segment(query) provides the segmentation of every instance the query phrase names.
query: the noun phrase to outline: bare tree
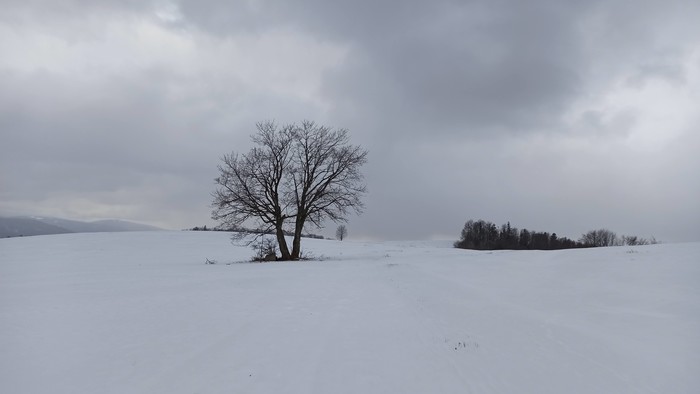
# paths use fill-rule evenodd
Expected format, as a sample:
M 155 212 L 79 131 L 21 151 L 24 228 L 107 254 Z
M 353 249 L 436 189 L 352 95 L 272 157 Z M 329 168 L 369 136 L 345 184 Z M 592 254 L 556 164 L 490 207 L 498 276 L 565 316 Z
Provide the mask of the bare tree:
M 599 229 L 597 230 L 592 230 L 582 235 L 579 241 L 587 246 L 597 247 L 616 246 L 620 245 L 620 241 L 615 232 L 605 229 Z
M 313 121 L 303 121 L 300 125 L 290 124 L 279 128 L 272 122 L 259 123 L 252 139 L 256 146 L 246 154 L 240 155 L 232 153 L 222 158 L 223 164 L 219 165 L 220 176 L 216 178 L 217 189 L 213 194 L 213 218 L 228 226 L 239 227 L 245 222 L 256 222 L 258 232 L 275 232 L 282 260 L 298 259 L 301 252 L 301 235 L 307 222 L 320 228 L 325 219 L 343 223 L 350 210 L 360 214 L 363 206 L 361 199 L 366 190 L 360 169 L 366 161 L 367 151 L 349 143 L 348 130 L 316 125 Z M 284 236 L 288 220 L 293 222 L 293 238 L 291 253 Z
M 339 225 L 336 231 L 336 238 L 340 240 L 341 241 L 345 240 L 344 239 L 347 235 L 347 229 L 345 225 L 344 224 L 340 224 L 342 225 Z

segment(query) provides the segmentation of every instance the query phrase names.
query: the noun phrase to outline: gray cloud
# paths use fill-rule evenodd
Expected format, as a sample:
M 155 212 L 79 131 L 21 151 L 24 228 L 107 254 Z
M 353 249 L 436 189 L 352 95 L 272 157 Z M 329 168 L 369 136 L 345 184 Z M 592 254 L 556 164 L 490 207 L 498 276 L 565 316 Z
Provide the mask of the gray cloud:
M 0 20 L 0 182 L 0 214 L 34 213 L 95 218 L 116 216 L 176 228 L 209 223 L 209 194 L 219 157 L 228 151 L 246 151 L 255 122 L 272 118 L 284 123 L 308 118 L 351 130 L 353 140 L 369 148 L 367 213 L 349 223 L 350 237 L 401 238 L 456 236 L 466 218 L 483 218 L 572 237 L 593 227 L 606 226 L 618 231 L 671 240 L 698 240 L 700 186 L 693 180 L 700 161 L 696 156 L 698 119 L 694 109 L 700 87 L 700 30 L 693 16 L 700 14 L 700 5 L 692 1 L 533 1 L 360 1 L 335 3 L 315 0 L 246 2 L 207 0 L 109 2 L 71 1 L 58 3 L 38 0 L 6 2 Z
M 200 2 L 183 2 L 183 14 L 199 27 L 220 34 L 234 34 L 253 20 L 261 20 L 261 25 L 293 27 L 324 40 L 329 40 L 348 47 L 350 51 L 347 62 L 331 72 L 326 79 L 325 90 L 328 101 L 348 103 L 380 123 L 385 119 L 413 124 L 412 130 L 420 131 L 437 123 L 441 130 L 476 134 L 497 129 L 501 132 L 527 128 L 531 129 L 551 123 L 550 117 L 563 109 L 577 92 L 580 82 L 579 69 L 584 59 L 575 22 L 578 15 L 590 6 L 561 6 L 556 2 L 527 3 L 509 2 L 385 2 L 363 1 L 340 4 L 314 1 L 300 3 L 278 2 L 267 8 L 253 10 L 235 3 L 212 1 L 210 7 L 200 7 Z M 246 19 L 247 23 L 240 24 L 236 18 Z

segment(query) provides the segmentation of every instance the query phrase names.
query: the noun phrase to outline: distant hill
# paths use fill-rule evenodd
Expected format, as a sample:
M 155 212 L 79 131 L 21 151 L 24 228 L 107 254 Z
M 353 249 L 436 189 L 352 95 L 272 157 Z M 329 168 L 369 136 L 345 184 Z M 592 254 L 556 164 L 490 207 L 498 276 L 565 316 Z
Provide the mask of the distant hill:
M 144 231 L 153 231 L 162 229 L 156 227 L 122 220 L 103 220 L 88 222 L 48 217 L 20 216 L 18 217 L 0 217 L 0 238 L 23 236 L 44 235 L 70 233 L 99 232 Z
M 0 238 L 23 236 L 69 233 L 74 232 L 65 228 L 58 226 L 42 222 L 31 218 L 23 217 L 0 217 Z

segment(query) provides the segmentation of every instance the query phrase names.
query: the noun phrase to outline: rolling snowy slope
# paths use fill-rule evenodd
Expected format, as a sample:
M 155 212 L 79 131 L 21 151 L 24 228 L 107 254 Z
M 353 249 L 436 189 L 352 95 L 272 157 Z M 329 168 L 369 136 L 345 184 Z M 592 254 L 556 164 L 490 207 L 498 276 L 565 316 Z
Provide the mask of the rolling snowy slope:
M 418 242 L 369 243 L 304 240 L 304 248 L 325 261 L 274 263 L 238 263 L 253 254 L 249 248 L 232 246 L 226 233 L 204 232 L 80 233 L 0 240 L 0 393 L 539 393 L 700 393 L 700 244 L 674 244 L 544 252 L 536 251 L 479 252 L 451 249 L 448 243 Z M 205 259 L 216 259 L 219 264 L 207 265 Z

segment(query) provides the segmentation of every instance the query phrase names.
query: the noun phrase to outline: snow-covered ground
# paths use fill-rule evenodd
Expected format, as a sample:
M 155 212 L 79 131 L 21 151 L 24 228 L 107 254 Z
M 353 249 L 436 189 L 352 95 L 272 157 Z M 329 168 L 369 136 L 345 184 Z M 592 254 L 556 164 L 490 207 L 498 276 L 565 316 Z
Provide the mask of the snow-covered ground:
M 451 249 L 449 242 L 408 242 L 374 243 L 303 240 L 305 249 L 325 261 L 274 263 L 225 263 L 246 260 L 253 254 L 249 248 L 231 246 L 226 233 L 198 232 L 146 232 L 54 235 L 0 240 L 0 393 L 696 393 L 700 392 L 700 244 L 673 244 L 560 251 L 514 251 L 482 252 Z M 208 266 L 205 259 L 215 259 L 220 263 Z

